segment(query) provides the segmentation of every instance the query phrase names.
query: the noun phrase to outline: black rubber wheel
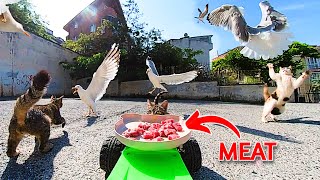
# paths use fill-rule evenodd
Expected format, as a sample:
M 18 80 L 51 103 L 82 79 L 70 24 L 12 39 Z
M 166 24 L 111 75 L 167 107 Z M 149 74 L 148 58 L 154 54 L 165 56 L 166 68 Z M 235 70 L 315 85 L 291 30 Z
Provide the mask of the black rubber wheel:
M 197 141 L 192 137 L 181 147 L 179 147 L 177 148 L 188 170 L 190 174 L 197 172 L 202 166 L 202 159 L 201 150 L 199 145 Z
M 116 164 L 121 155 L 121 154 L 125 147 L 125 145 L 120 142 L 115 136 L 110 136 L 104 142 L 101 149 L 100 156 L 100 168 L 104 170 L 106 172 L 105 176 L 106 178 L 109 176 Z M 196 140 L 192 137 L 181 147 L 177 148 L 190 174 L 197 172 L 202 166 L 202 159 L 200 147 Z
M 121 154 L 125 147 L 125 145 L 120 142 L 115 136 L 110 136 L 104 141 L 100 152 L 100 168 L 104 170 L 106 173 L 105 177 L 108 177 L 115 166 L 117 162 L 121 155 Z

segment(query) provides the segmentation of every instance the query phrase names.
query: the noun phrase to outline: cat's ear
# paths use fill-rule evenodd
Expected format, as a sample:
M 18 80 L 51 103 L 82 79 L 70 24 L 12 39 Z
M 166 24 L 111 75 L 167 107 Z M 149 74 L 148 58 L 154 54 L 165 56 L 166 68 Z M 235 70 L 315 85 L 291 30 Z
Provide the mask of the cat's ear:
M 169 101 L 165 100 L 161 103 L 161 106 L 165 109 L 169 108 L 168 107 L 168 102 Z
M 288 67 L 291 71 L 292 70 L 292 66 L 291 65 Z
M 52 94 L 51 98 L 52 102 L 54 100 L 54 96 Z

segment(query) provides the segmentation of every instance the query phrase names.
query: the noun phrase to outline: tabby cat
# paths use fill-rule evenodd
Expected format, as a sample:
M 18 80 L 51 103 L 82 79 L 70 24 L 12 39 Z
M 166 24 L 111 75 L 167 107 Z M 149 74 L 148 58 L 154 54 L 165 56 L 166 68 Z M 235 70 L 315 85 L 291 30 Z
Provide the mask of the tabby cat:
M 278 115 L 282 114 L 285 110 L 285 106 L 286 104 L 289 100 L 291 95 L 293 94 L 294 90 L 300 87 L 306 78 L 307 79 L 310 75 L 310 71 L 306 71 L 302 73 L 302 74 L 298 79 L 294 78 L 292 72 L 292 68 L 291 66 L 287 67 L 280 67 L 280 69 L 279 73 L 275 73 L 274 71 L 273 64 L 270 63 L 267 65 L 269 69 L 269 75 L 272 80 L 276 81 L 277 87 L 275 91 L 270 95 L 268 91 L 268 87 L 269 86 L 265 85 L 263 90 L 263 94 L 265 101 L 264 107 L 262 115 L 262 122 L 268 122 L 267 117 L 269 114 L 272 120 L 272 121 L 276 121 L 274 115 Z
M 47 71 L 43 70 L 35 75 L 32 80 L 31 85 L 26 92 L 17 99 L 15 105 L 13 114 L 10 122 L 9 129 L 9 135 L 7 149 L 7 156 L 12 157 L 18 156 L 20 152 L 16 149 L 18 145 L 24 136 L 24 135 L 28 134 L 36 136 L 40 143 L 40 147 L 39 148 L 40 152 L 47 152 L 54 148 L 52 144 L 48 142 L 50 134 L 51 118 L 44 113 L 39 110 L 32 108 L 42 97 L 46 92 L 47 88 L 51 78 Z
M 41 111 L 48 116 L 49 116 L 52 122 L 51 123 L 55 125 L 62 125 L 62 129 L 65 125 L 65 119 L 61 116 L 60 111 L 60 107 L 61 109 L 63 104 L 62 102 L 63 96 L 62 96 L 59 98 L 57 98 L 53 96 L 51 96 L 51 100 L 49 104 L 43 105 L 35 105 L 33 108 Z
M 168 106 L 168 102 L 169 101 L 165 100 L 160 104 L 158 103 L 159 101 L 159 97 L 163 94 L 167 92 L 164 91 L 159 93 L 158 93 L 154 100 L 154 102 L 151 102 L 148 98 L 147 103 L 147 114 L 160 115 L 170 114 L 167 112 Z

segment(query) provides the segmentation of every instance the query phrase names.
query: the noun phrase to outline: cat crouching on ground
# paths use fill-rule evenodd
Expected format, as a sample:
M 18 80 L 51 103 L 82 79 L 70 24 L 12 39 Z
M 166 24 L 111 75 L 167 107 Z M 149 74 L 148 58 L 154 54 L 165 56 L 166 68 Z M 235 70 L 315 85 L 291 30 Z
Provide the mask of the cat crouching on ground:
M 282 68 L 281 66 L 279 72 L 280 73 L 275 73 L 274 69 L 273 64 L 269 63 L 267 65 L 269 69 L 269 75 L 272 80 L 276 81 L 277 86 L 276 90 L 272 93 L 270 94 L 268 91 L 268 87 L 269 86 L 265 85 L 263 90 L 263 94 L 265 101 L 264 107 L 261 120 L 263 121 L 261 122 L 268 122 L 267 118 L 269 114 L 272 121 L 276 121 L 275 116 L 273 115 L 278 115 L 282 114 L 285 110 L 285 106 L 286 104 L 289 100 L 291 95 L 293 94 L 294 90 L 300 87 L 306 78 L 307 79 L 310 75 L 310 71 L 307 71 L 303 72 L 301 76 L 297 79 L 293 77 L 292 70 L 291 66 Z
M 52 149 L 53 145 L 48 142 L 50 134 L 50 130 L 51 120 L 49 116 L 39 110 L 31 108 L 42 98 L 42 96 L 46 93 L 47 87 L 50 81 L 50 76 L 47 71 L 43 70 L 36 74 L 33 78 L 31 85 L 27 91 L 16 100 L 16 103 L 14 108 L 14 112 L 11 119 L 9 127 L 9 135 L 7 147 L 7 156 L 12 157 L 18 156 L 20 152 L 17 150 L 17 146 L 26 134 L 34 135 L 39 140 L 40 144 L 39 148 L 40 152 L 47 152 Z

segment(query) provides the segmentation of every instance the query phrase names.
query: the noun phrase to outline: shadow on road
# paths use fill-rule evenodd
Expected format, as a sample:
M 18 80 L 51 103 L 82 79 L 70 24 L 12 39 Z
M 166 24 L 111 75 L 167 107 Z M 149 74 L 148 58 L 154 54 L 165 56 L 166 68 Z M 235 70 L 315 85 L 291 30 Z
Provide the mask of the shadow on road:
M 195 180 L 204 180 L 202 179 L 209 180 L 226 180 L 226 178 L 225 178 L 219 174 L 212 170 L 204 166 L 202 166 L 199 170 L 199 171 L 193 174 L 192 173 L 192 178 Z
M 304 120 L 302 119 L 306 119 L 310 117 L 299 117 L 301 118 L 297 118 L 285 120 L 280 120 L 276 122 L 279 123 L 285 123 L 300 124 L 315 125 L 320 125 L 320 121 L 308 120 Z
M 68 133 L 65 131 L 63 131 L 64 135 L 57 138 L 51 139 L 49 142 L 54 144 L 54 147 L 49 153 L 41 155 L 38 151 L 34 151 L 30 156 L 23 164 L 19 164 L 16 162 L 18 158 L 11 158 L 7 165 L 7 166 L 1 177 L 1 180 L 8 179 L 51 179 L 54 171 L 53 163 L 54 159 L 58 153 L 62 150 L 63 147 L 68 146 L 72 146 L 69 141 Z
M 237 125 L 237 127 L 241 132 L 258 136 L 263 137 L 264 137 L 275 140 L 279 141 L 283 141 L 288 142 L 301 144 L 303 143 L 296 140 L 293 138 L 291 138 L 284 136 L 267 132 L 260 130 L 247 127 Z
M 88 118 L 87 119 L 87 123 L 86 127 L 92 126 L 96 121 L 99 117 L 90 117 Z

